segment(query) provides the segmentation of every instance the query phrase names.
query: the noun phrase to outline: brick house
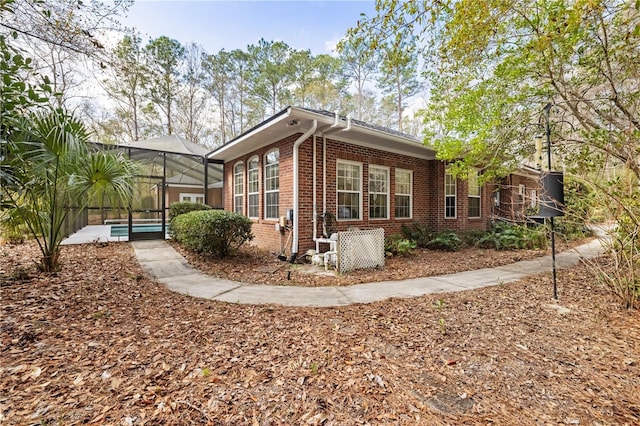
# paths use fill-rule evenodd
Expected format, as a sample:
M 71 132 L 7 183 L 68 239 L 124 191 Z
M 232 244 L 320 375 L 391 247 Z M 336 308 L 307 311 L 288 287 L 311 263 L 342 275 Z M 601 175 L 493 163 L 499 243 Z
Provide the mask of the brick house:
M 501 180 L 498 185 L 494 193 L 493 216 L 496 219 L 521 224 L 530 221 L 529 217 L 535 214 L 539 206 L 540 187 L 539 182 L 541 175 L 541 171 L 527 165 L 521 165 L 519 168 Z
M 224 163 L 223 182 L 224 209 L 247 215 L 253 222 L 254 244 L 272 251 L 282 249 L 283 241 L 290 240 L 290 250 L 293 256 L 316 247 L 315 240 L 322 238 L 322 214 L 327 211 L 335 220 L 335 230 L 384 228 L 386 236 L 401 232 L 401 225 L 419 222 L 435 230 L 454 230 L 487 229 L 491 224 L 493 188 L 478 185 L 476 176 L 464 181 L 448 173 L 445 163 L 435 159 L 435 151 L 414 137 L 328 112 L 296 107 L 289 107 L 210 153 L 208 158 Z M 293 221 L 285 221 L 283 217 L 292 216 L 288 211 L 293 211 Z

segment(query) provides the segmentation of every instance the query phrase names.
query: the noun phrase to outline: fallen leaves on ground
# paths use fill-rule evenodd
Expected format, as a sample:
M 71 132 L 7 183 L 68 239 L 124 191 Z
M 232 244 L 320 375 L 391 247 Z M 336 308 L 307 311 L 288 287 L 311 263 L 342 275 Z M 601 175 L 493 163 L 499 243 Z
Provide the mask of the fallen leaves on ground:
M 478 290 L 335 308 L 292 308 L 273 305 L 247 306 L 208 301 L 173 293 L 144 276 L 128 243 L 62 247 L 63 270 L 51 275 L 37 274 L 32 266 L 37 254 L 34 244 L 0 247 L 1 300 L 0 333 L 0 423 L 8 425 L 85 423 L 123 425 L 192 424 L 225 425 L 469 424 L 582 425 L 638 424 L 640 420 L 640 313 L 621 310 L 616 300 L 600 288 L 584 266 L 558 271 L 560 302 L 551 300 L 551 274 L 541 274 L 521 281 Z

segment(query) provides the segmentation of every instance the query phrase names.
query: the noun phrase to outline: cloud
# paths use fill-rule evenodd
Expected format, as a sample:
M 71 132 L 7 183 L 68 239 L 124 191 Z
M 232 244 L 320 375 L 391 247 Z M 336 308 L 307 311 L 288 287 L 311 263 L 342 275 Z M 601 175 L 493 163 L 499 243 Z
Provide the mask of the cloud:
M 333 56 L 338 56 L 337 49 L 336 49 L 338 42 L 343 38 L 341 37 L 336 36 L 331 39 L 324 42 L 324 52 Z

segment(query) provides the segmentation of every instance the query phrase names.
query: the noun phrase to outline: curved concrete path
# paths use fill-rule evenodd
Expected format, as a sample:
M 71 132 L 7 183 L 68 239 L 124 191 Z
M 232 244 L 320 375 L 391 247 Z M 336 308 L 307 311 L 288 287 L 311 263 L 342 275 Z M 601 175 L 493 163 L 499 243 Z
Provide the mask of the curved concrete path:
M 196 297 L 234 303 L 251 304 L 276 304 L 290 306 L 328 307 L 380 301 L 390 298 L 404 298 L 421 296 L 426 294 L 461 291 L 512 282 L 534 274 L 551 270 L 551 255 L 536 259 L 518 262 L 509 265 L 444 275 L 395 281 L 376 282 L 343 287 L 305 287 L 246 284 L 217 278 L 205 275 L 191 267 L 183 257 L 164 241 L 138 241 L 132 243 L 137 258 L 144 271 L 159 282 L 165 284 L 170 290 Z M 582 259 L 595 257 L 602 253 L 603 247 L 600 239 L 596 239 L 591 242 L 556 255 L 556 265 L 558 269 L 570 267 L 576 264 Z

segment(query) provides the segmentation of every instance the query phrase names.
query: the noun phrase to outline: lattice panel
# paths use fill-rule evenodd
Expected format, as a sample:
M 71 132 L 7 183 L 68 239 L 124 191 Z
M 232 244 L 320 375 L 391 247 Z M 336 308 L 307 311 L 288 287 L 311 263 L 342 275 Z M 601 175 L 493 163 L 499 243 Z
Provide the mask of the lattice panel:
M 341 274 L 353 270 L 380 267 L 384 266 L 384 229 L 380 229 L 349 231 L 339 232 L 337 241 L 338 261 L 338 270 Z

